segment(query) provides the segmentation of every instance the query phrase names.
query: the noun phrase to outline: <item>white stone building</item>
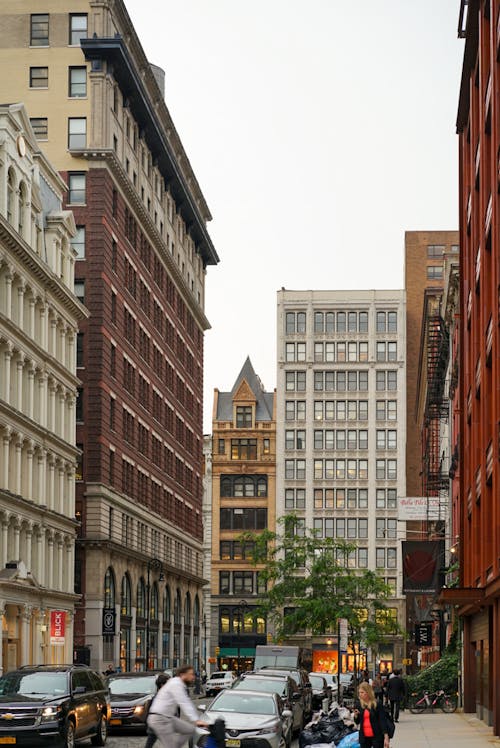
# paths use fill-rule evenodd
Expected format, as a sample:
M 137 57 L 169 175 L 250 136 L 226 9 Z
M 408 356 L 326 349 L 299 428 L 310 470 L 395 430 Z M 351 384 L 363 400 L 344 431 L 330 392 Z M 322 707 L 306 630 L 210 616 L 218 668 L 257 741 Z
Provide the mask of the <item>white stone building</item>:
M 207 675 L 216 667 L 208 661 L 214 658 L 211 643 L 211 631 L 212 619 L 211 614 L 212 544 L 212 435 L 204 435 L 203 442 L 204 469 L 203 474 L 203 576 L 206 581 L 203 591 L 203 608 L 204 612 L 203 623 L 204 630 L 202 659 Z
M 314 528 L 320 536 L 343 539 L 358 545 L 349 562 L 353 567 L 377 569 L 395 591 L 389 605 L 402 628 L 405 624 L 404 601 L 402 594 L 401 543 L 402 533 L 398 531 L 397 496 L 405 495 L 406 381 L 405 291 L 282 291 L 278 292 L 277 350 L 277 518 L 293 510 L 307 528 Z M 337 667 L 335 636 L 324 636 L 311 639 L 315 667 Z M 367 652 L 367 665 L 394 667 L 400 666 L 403 655 L 401 636 L 394 636 L 393 641 L 382 644 L 376 660 Z M 352 667 L 352 657 L 343 656 L 343 669 Z
M 78 452 L 75 446 L 76 367 L 78 323 L 87 313 L 73 294 L 75 253 L 70 242 L 76 231 L 72 211 L 61 210 L 64 183 L 39 150 L 23 105 L 0 105 L 0 429 L 1 433 L 0 466 L 0 618 L 1 622 L 0 667 L 6 671 L 22 664 L 72 662 L 72 620 L 76 596 L 74 592 L 75 498 L 74 483 Z M 63 611 L 64 631 L 55 632 L 55 614 Z

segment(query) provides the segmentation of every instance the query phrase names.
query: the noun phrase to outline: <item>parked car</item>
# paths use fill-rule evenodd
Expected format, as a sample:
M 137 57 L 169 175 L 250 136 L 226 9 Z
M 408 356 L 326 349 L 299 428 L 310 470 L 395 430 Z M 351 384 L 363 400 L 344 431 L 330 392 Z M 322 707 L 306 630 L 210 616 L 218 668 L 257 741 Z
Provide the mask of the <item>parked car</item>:
M 27 666 L 4 674 L 0 679 L 0 743 L 28 747 L 54 745 L 73 748 L 75 742 L 88 737 L 94 746 L 105 746 L 110 710 L 109 691 L 100 674 L 83 665 L 60 665 L 56 666 Z
M 225 721 L 226 731 L 226 748 L 239 748 L 243 745 L 251 745 L 255 748 L 290 748 L 292 740 L 292 715 L 291 710 L 283 709 L 280 698 L 274 693 L 270 694 L 257 691 L 249 691 L 231 689 L 222 691 L 206 708 L 206 718 L 210 723 L 221 717 Z M 203 704 L 199 709 L 205 711 Z
M 135 672 L 115 673 L 109 676 L 107 680 L 110 693 L 111 712 L 110 723 L 110 730 L 122 727 L 146 729 L 146 721 L 151 703 L 157 691 L 156 680 L 161 671 L 149 671 L 147 672 Z
M 232 671 L 221 671 L 212 673 L 205 684 L 205 691 L 207 696 L 215 695 L 224 689 L 230 688 L 236 679 L 236 677 Z
M 313 672 L 309 673 L 309 677 L 314 676 L 312 675 L 322 676 L 326 681 L 331 693 L 332 701 L 340 701 L 341 693 L 339 696 L 339 687 L 338 676 L 337 674 L 322 672 Z
M 286 674 L 293 678 L 297 684 L 299 688 L 303 693 L 304 700 L 305 718 L 308 722 L 313 712 L 312 699 L 312 687 L 307 673 L 305 670 L 294 667 L 279 666 L 271 667 L 265 666 L 254 672 L 261 672 L 279 674 Z
M 280 698 L 283 708 L 291 711 L 293 716 L 292 721 L 292 731 L 297 732 L 304 727 L 304 714 L 305 716 L 303 695 L 296 683 L 289 675 L 275 675 L 260 671 L 257 673 L 246 673 L 241 675 L 233 684 L 232 689 L 248 691 L 256 691 L 264 693 L 276 693 Z
M 356 691 L 356 687 L 355 678 L 352 673 L 340 673 L 340 685 L 342 693 L 342 699 L 346 698 L 350 699 L 354 698 Z
M 313 709 L 318 710 L 323 709 L 327 711 L 332 700 L 332 694 L 325 678 L 321 675 L 309 673 L 309 678 L 312 688 L 312 699 Z

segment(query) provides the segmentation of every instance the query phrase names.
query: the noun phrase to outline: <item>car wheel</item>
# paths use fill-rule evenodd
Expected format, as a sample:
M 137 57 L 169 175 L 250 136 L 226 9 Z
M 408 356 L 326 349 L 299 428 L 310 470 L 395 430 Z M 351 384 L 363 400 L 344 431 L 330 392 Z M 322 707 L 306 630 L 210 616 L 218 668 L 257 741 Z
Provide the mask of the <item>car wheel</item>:
M 99 746 L 103 746 L 106 744 L 107 736 L 107 723 L 106 716 L 102 715 L 97 727 L 96 735 L 91 738 L 92 745 Z
M 70 719 L 66 723 L 64 735 L 64 744 L 65 748 L 75 748 L 75 728 L 74 724 Z

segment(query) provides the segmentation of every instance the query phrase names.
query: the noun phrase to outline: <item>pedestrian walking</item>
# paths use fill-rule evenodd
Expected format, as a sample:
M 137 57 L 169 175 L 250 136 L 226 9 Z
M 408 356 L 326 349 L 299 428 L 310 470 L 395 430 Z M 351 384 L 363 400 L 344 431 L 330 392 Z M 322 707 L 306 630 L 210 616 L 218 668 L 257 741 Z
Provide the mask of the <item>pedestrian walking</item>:
M 405 695 L 405 685 L 403 679 L 401 678 L 400 671 L 394 671 L 394 676 L 388 680 L 387 687 L 387 694 L 390 705 L 390 713 L 394 722 L 399 722 L 400 705 Z
M 384 696 L 383 685 L 380 676 L 376 676 L 373 681 L 372 685 L 376 699 L 383 705 Z
M 170 679 L 158 692 L 151 707 L 147 722 L 148 726 L 153 732 L 162 748 L 182 748 L 194 731 L 196 726 L 207 727 L 207 723 L 199 719 L 198 713 L 188 694 L 188 686 L 193 685 L 195 680 L 194 668 L 189 665 L 184 665 L 177 670 L 176 676 Z
M 388 731 L 388 727 L 384 707 L 377 701 L 372 687 L 367 683 L 363 683 L 359 686 L 358 693 L 360 708 L 354 709 L 354 718 L 356 723 L 359 724 L 359 743 L 362 748 L 389 748 L 390 743 Z
M 147 728 L 147 740 L 144 748 L 152 748 L 156 741 L 156 736 L 149 726 Z M 157 693 L 164 684 L 169 680 L 169 676 L 164 673 L 160 673 L 157 677 L 155 682 Z M 151 704 L 150 710 L 153 706 L 156 694 Z

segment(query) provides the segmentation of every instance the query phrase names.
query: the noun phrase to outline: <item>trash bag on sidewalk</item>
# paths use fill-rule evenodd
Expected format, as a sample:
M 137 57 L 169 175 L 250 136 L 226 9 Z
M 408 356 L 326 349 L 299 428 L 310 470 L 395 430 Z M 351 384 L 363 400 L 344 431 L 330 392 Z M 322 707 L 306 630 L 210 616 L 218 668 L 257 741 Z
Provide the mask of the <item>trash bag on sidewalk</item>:
M 351 733 L 346 736 L 337 744 L 337 748 L 360 748 L 359 739 L 359 732 L 357 731 Z

